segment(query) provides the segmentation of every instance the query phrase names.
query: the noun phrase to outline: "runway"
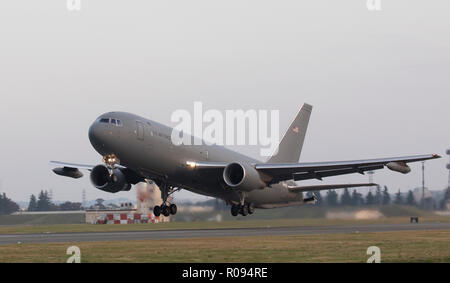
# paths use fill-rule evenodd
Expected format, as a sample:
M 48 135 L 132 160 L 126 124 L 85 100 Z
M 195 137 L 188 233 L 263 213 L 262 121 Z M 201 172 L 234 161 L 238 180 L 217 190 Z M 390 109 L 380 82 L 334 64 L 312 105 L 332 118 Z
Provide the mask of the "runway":
M 300 235 L 323 234 L 352 233 L 377 232 L 405 231 L 422 230 L 437 230 L 450 229 L 450 223 L 425 223 L 421 224 L 388 224 L 366 225 L 317 226 L 285 227 L 245 228 L 217 229 L 168 230 L 138 231 L 116 232 L 60 233 L 26 234 L 7 234 L 0 235 L 0 244 L 35 243 L 68 242 L 84 242 L 107 241 L 153 240 L 166 239 L 194 238 L 227 237 L 254 236 L 279 236 Z

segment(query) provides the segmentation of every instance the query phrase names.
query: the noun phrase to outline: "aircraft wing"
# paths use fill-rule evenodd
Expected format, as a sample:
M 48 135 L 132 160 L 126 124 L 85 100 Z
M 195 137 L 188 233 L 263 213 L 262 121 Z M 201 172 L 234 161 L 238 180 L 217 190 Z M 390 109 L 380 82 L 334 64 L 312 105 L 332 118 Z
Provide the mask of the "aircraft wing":
M 291 179 L 295 181 L 311 179 L 317 179 L 322 180 L 323 177 L 327 177 L 355 173 L 365 174 L 363 172 L 381 169 L 385 166 L 394 171 L 400 172 L 405 174 L 410 172 L 410 168 L 408 167 L 407 163 L 427 160 L 431 159 L 440 158 L 440 156 L 436 154 L 432 154 L 428 155 L 422 155 L 402 157 L 348 161 L 326 162 L 297 163 L 289 164 L 274 164 L 264 163 L 255 165 L 255 169 L 262 173 L 270 178 L 269 184 L 273 184 L 282 181 Z
M 187 161 L 185 165 L 192 169 L 221 169 L 225 168 L 228 164 L 229 163 L 217 162 L 203 162 L 191 161 Z
M 96 165 L 90 165 L 73 163 L 69 163 L 57 161 L 50 161 L 50 165 L 56 166 L 52 171 L 56 174 L 62 176 L 78 179 L 84 176 L 80 169 L 85 170 L 91 171 Z M 144 180 L 143 177 L 132 170 L 122 165 L 117 164 L 113 167 L 121 169 L 122 173 L 126 175 L 128 181 L 133 185 Z
M 61 167 L 72 168 L 90 170 L 92 169 L 96 166 L 94 165 L 87 165 L 83 164 L 69 163 L 57 161 L 50 161 L 50 164 L 56 166 Z
M 294 192 L 300 192 L 317 191 L 335 189 L 336 189 L 359 187 L 379 186 L 378 184 L 372 183 L 361 183 L 359 184 L 341 184 L 325 185 L 321 185 L 301 186 L 288 186 L 289 191 Z
M 382 169 L 386 166 L 391 170 L 405 174 L 411 172 L 407 163 L 439 158 L 441 157 L 435 153 L 428 155 L 421 155 L 401 157 L 374 159 L 345 161 L 323 162 L 297 163 L 264 163 L 254 164 L 255 169 L 264 176 L 264 180 L 268 185 L 277 183 L 281 181 L 290 180 L 297 181 L 311 179 L 317 179 L 321 180 L 325 177 L 357 173 L 364 174 L 364 172 Z M 185 164 L 193 169 L 216 169 L 220 170 L 226 167 L 228 163 L 216 162 L 201 162 L 189 161 Z
M 94 165 L 90 165 L 80 164 L 70 163 L 55 161 L 50 161 L 50 164 L 57 167 L 53 169 L 53 172 L 58 175 L 69 177 L 77 179 L 83 177 L 83 173 L 78 169 L 91 170 L 96 166 Z

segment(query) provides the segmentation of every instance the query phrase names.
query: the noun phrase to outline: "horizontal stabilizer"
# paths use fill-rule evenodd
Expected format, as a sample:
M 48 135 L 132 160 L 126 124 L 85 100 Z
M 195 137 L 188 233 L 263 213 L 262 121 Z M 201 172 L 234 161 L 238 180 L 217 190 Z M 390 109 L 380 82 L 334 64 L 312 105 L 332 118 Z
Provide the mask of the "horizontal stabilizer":
M 322 190 L 339 189 L 357 187 L 359 187 L 379 186 L 378 184 L 372 183 L 361 183 L 359 184 L 342 184 L 322 185 L 301 186 L 290 186 L 288 187 L 289 191 L 294 192 L 299 192 L 318 191 Z

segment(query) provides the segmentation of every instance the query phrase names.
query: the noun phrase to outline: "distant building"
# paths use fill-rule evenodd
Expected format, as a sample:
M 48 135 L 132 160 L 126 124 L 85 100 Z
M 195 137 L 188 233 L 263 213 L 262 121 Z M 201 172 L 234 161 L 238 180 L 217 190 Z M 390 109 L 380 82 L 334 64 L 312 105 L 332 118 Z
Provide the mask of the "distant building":
M 159 216 L 159 217 L 154 216 L 153 213 L 139 213 L 134 209 L 117 209 L 113 210 L 86 210 L 86 224 L 128 224 L 149 223 L 170 222 L 170 217 Z
M 120 206 L 115 208 L 109 207 L 105 209 L 91 209 L 86 211 L 86 223 L 90 223 L 94 224 L 98 223 L 105 224 L 121 224 L 144 223 L 151 223 L 166 222 L 170 221 L 170 216 L 166 217 L 162 216 L 156 217 L 153 214 L 153 207 L 156 205 L 161 205 L 162 201 L 160 191 L 158 187 L 155 183 L 151 183 L 141 182 L 136 185 L 136 207 L 130 202 L 121 203 Z

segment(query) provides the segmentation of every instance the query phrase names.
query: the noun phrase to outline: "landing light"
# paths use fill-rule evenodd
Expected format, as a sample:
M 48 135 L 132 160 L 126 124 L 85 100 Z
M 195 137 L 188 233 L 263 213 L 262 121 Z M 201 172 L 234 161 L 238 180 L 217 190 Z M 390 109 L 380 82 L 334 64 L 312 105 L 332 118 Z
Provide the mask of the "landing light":
M 197 165 L 196 162 L 192 161 L 186 161 L 186 165 L 191 168 L 194 169 L 196 166 Z
M 103 162 L 107 165 L 112 167 L 116 164 L 118 164 L 120 163 L 117 157 L 113 154 L 108 154 L 103 157 Z

